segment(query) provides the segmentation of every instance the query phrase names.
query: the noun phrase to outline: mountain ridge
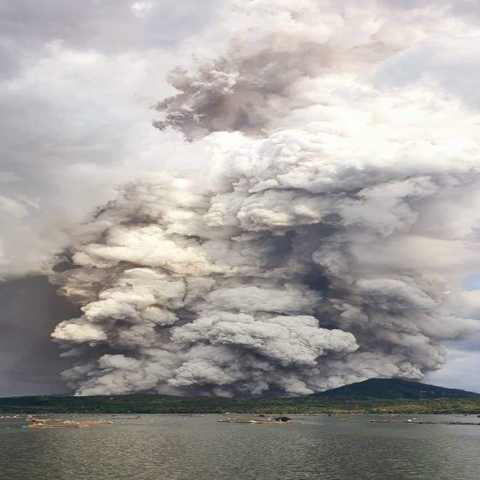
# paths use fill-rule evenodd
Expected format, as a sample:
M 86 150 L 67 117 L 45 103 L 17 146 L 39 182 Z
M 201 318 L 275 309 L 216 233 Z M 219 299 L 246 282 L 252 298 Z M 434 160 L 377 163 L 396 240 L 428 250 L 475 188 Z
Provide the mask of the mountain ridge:
M 310 395 L 313 397 L 344 397 L 386 399 L 439 399 L 443 398 L 447 399 L 462 398 L 480 398 L 480 394 L 459 389 L 454 389 L 396 378 L 390 379 L 381 379 L 376 378 L 350 384 L 338 388 Z

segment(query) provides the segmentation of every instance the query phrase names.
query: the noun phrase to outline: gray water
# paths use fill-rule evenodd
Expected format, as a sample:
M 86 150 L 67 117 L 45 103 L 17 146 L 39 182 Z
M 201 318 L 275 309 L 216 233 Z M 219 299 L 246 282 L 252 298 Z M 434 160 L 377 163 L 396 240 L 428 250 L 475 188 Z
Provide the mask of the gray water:
M 390 424 L 370 423 L 372 416 L 304 416 L 295 418 L 295 423 L 283 425 L 224 424 L 216 422 L 220 415 L 193 416 L 159 415 L 145 415 L 140 418 L 115 418 L 107 415 L 100 418 L 113 420 L 115 424 L 98 426 L 86 429 L 32 430 L 20 429 L 20 420 L 0 420 L 0 480 L 261 480 L 336 480 L 398 479 L 461 480 L 478 480 L 480 476 L 480 426 Z M 417 418 L 439 421 L 480 421 L 473 416 L 417 416 Z M 96 418 L 64 415 L 64 419 Z

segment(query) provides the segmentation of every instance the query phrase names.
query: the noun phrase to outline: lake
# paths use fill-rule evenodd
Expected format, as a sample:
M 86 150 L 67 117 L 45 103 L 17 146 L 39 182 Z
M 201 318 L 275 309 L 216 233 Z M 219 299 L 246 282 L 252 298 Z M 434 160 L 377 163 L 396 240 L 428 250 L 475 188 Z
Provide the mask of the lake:
M 297 416 L 294 423 L 282 425 L 259 425 L 218 423 L 219 415 L 192 416 L 170 415 L 144 415 L 139 418 L 106 415 L 98 416 L 63 415 L 58 417 L 72 420 L 101 418 L 114 421 L 114 425 L 101 425 L 86 429 L 30 430 L 20 428 L 21 420 L 0 420 L 0 480 L 263 480 L 354 480 L 381 479 L 478 480 L 480 476 L 480 426 L 392 424 L 370 423 L 372 419 L 399 419 L 408 417 L 353 415 L 325 416 Z M 476 416 L 424 415 L 415 418 L 436 421 L 480 421 Z

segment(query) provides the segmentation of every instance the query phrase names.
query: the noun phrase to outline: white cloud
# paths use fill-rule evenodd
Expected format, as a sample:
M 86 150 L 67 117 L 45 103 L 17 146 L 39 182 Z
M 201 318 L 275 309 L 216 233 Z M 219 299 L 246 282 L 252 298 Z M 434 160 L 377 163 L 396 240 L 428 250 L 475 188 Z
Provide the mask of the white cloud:
M 181 43 L 207 26 L 215 2 L 202 6 L 194 2 L 187 2 L 180 8 L 168 0 L 153 2 L 147 18 L 141 22 L 132 16 L 129 0 L 118 3 L 87 5 L 83 2 L 71 2 L 70 8 L 64 8 L 61 3 L 37 2 L 33 6 L 28 2 L 7 3 L 1 36 L 17 46 L 8 58 L 17 65 L 0 83 L 0 104 L 3 114 L 0 122 L 1 178 L 11 180 L 3 183 L 0 231 L 3 258 L 0 268 L 0 277 L 44 270 L 53 254 L 65 245 L 71 229 L 96 207 L 111 198 L 117 185 L 164 168 L 175 171 L 197 167 L 191 163 L 201 164 L 202 150 L 184 144 L 179 135 L 172 133 L 162 134 L 151 127 L 151 122 L 155 116 L 152 106 L 160 99 L 173 91 L 166 81 L 166 74 L 180 62 L 190 63 L 189 52 L 182 49 Z M 170 31 L 174 32 L 179 50 L 170 42 L 147 37 L 161 30 L 165 36 Z M 183 27 L 181 34 L 170 21 L 179 16 Z M 191 162 L 192 149 L 199 160 Z

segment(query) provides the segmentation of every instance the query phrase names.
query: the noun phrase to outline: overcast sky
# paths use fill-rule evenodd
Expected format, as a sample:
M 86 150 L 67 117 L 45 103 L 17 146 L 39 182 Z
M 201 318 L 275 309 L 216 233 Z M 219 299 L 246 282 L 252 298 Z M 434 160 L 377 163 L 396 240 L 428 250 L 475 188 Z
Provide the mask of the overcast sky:
M 207 154 L 201 145 L 188 145 L 176 134 L 159 132 L 150 125 L 156 114 L 151 106 L 174 92 L 167 80 L 168 72 L 177 65 L 186 66 L 192 61 L 192 54 L 209 56 L 221 49 L 222 30 L 231 0 L 0 0 L 0 200 L 0 277 L 5 280 L 0 286 L 0 396 L 23 394 L 54 393 L 66 391 L 57 374 L 69 364 L 58 356 L 58 348 L 49 338 L 52 329 L 60 320 L 72 317 L 72 308 L 55 296 L 54 291 L 39 275 L 47 269 L 53 255 L 63 248 L 71 230 L 94 208 L 112 198 L 116 187 L 130 179 L 163 169 L 173 172 L 198 169 L 204 162 Z M 427 72 L 438 74 L 439 79 L 468 101 L 472 109 L 480 108 L 479 75 L 464 65 L 478 65 L 480 54 L 477 39 L 454 51 L 455 43 L 441 50 L 428 44 L 414 56 L 407 56 L 376 80 L 380 83 L 407 82 Z M 472 338 L 465 342 L 449 345 L 450 352 L 443 370 L 427 375 L 426 381 L 445 386 L 480 391 L 480 338 Z M 476 17 L 476 2 L 456 1 L 455 15 Z M 480 285 L 473 276 L 466 287 L 475 290 Z M 398 4 L 422 4 L 420 0 L 404 0 Z

